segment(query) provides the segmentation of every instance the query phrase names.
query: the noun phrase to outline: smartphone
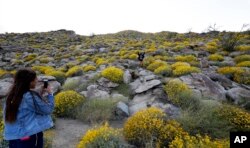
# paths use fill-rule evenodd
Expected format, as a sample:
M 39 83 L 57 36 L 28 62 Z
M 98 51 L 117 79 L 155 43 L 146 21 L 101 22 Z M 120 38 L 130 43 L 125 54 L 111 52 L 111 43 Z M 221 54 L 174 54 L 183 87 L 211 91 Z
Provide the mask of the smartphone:
M 44 88 L 47 88 L 48 86 L 48 80 L 43 80 L 44 82 Z

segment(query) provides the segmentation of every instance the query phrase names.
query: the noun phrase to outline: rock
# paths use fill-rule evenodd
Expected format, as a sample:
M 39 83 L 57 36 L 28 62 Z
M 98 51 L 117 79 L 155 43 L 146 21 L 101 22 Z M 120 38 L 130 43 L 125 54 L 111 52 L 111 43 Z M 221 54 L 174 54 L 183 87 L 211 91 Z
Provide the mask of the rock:
M 130 102 L 129 103 L 129 114 L 132 115 L 138 111 L 142 109 L 144 109 L 151 106 L 153 104 L 153 100 L 154 102 L 156 98 L 151 92 L 148 92 L 144 94 L 139 94 L 135 95 L 132 101 Z
M 6 97 L 9 92 L 11 88 L 13 83 L 7 82 L 2 80 L 1 82 L 0 80 L 0 99 L 3 99 L 1 98 Z
M 130 92 L 133 94 L 135 94 L 135 90 L 142 84 L 140 80 L 138 79 L 135 80 L 135 81 L 129 84 Z
M 166 104 L 161 108 L 164 108 L 164 112 L 169 116 L 171 117 L 169 118 L 175 118 L 179 116 L 180 114 L 180 108 L 177 107 L 171 104 Z
M 135 93 L 141 93 L 150 89 L 161 84 L 161 81 L 159 80 L 153 80 L 146 82 L 139 86 L 135 91 Z
M 226 96 L 228 99 L 229 100 L 233 102 L 238 105 L 241 105 L 242 107 L 249 106 L 250 104 L 250 90 L 245 89 L 240 87 L 235 87 L 237 88 L 233 88 L 227 91 Z
M 119 86 L 119 84 L 112 82 L 109 80 L 103 77 L 98 80 L 97 81 L 99 85 L 104 87 L 107 88 L 114 88 L 118 86 Z
M 152 95 L 156 97 L 158 99 L 162 101 L 167 101 L 168 100 L 168 96 L 167 95 L 163 89 L 164 88 L 157 88 L 153 89 Z
M 125 84 L 129 84 L 131 82 L 132 78 L 132 77 L 129 71 L 127 69 L 124 73 L 123 77 L 123 81 Z
M 220 84 L 213 81 L 207 76 L 203 74 L 195 73 L 193 73 L 193 74 L 185 76 L 180 77 L 180 81 L 181 80 L 189 86 L 189 88 L 194 89 L 192 90 L 196 89 L 200 91 L 202 95 L 202 97 L 219 100 L 226 100 L 226 96 L 225 95 L 226 91 L 225 90 Z M 197 90 L 196 92 L 198 92 Z
M 110 96 L 108 92 L 101 90 L 98 89 L 98 85 L 91 85 L 87 87 L 87 91 L 84 91 L 79 94 L 83 94 L 86 98 L 93 99 L 93 98 L 104 99 L 110 98 Z
M 229 79 L 223 75 L 216 73 L 212 73 L 208 74 L 209 78 L 214 81 L 217 82 L 221 83 L 219 84 L 221 85 L 226 89 L 228 90 L 229 89 L 233 87 L 233 82 Z
M 118 101 L 115 111 L 116 118 L 117 117 L 120 119 L 125 118 L 123 117 L 128 117 L 129 115 L 129 111 L 128 107 L 124 102 L 120 101 L 119 103 Z
M 145 70 L 144 69 L 139 72 L 139 76 L 146 76 L 154 74 L 150 71 L 146 70 Z
M 200 64 L 202 69 L 203 68 L 208 68 L 209 66 L 209 62 L 205 59 L 201 59 Z
M 156 75 L 149 75 L 144 77 L 144 81 L 149 81 L 155 79 L 156 79 Z

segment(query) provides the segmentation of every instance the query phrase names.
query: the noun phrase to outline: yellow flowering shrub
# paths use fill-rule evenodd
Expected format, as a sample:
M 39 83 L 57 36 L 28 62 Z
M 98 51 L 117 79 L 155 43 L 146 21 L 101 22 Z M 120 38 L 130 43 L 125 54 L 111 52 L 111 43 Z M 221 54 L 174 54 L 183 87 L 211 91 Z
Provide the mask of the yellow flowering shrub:
M 53 67 L 49 66 L 34 66 L 31 68 L 35 71 L 38 71 L 44 74 L 45 74 L 45 71 L 52 71 L 55 69 Z
M 95 71 L 96 69 L 96 67 L 92 65 L 87 65 L 83 67 L 83 71 L 86 72 L 91 71 Z
M 175 60 L 182 62 L 186 62 L 197 61 L 197 58 L 195 56 L 191 55 L 188 55 L 184 56 L 177 56 L 176 55 Z
M 148 70 L 153 71 L 160 67 L 161 66 L 167 65 L 165 64 L 167 63 L 159 60 L 157 60 L 153 62 L 148 66 L 147 67 Z
M 207 43 L 206 46 L 206 50 L 211 53 L 215 53 L 218 49 L 217 41 L 215 40 L 212 41 Z
M 136 60 L 138 57 L 138 55 L 134 53 L 130 55 L 129 54 L 129 59 L 131 59 Z
M 171 65 L 172 69 L 175 69 L 180 66 L 190 66 L 190 64 L 186 62 L 177 62 Z
M 47 72 L 46 70 L 46 75 L 53 76 L 57 79 L 56 80 L 62 84 L 63 84 L 66 78 L 66 76 L 64 72 L 58 71 L 52 70 L 54 71 L 52 71 Z
M 250 51 L 250 46 L 248 45 L 239 45 L 241 46 L 237 46 L 236 49 L 236 50 L 241 51 Z
M 137 146 L 145 146 L 146 143 L 154 138 L 158 139 L 159 138 L 159 134 L 163 131 L 161 131 L 164 126 L 164 120 L 166 117 L 166 115 L 163 111 L 159 109 L 154 107 L 150 107 L 150 108 L 139 111 L 129 118 L 128 119 L 125 123 L 124 126 L 124 136 L 125 138 L 128 142 Z
M 245 70 L 240 70 L 235 72 L 234 75 L 233 79 L 235 80 L 233 81 L 237 81 L 236 82 L 249 85 L 250 83 L 250 70 L 243 69 Z
M 36 58 L 38 56 L 35 54 L 31 54 L 26 57 L 24 59 L 25 62 L 30 61 Z
M 83 71 L 81 66 L 75 66 L 71 68 L 67 71 L 66 76 L 68 77 L 79 76 L 83 74 Z
M 244 61 L 239 63 L 235 66 L 240 67 L 250 67 L 250 61 Z
M 79 105 L 84 102 L 85 98 L 76 92 L 74 91 L 68 90 L 70 91 L 66 91 L 58 93 L 55 97 L 55 111 L 56 115 L 61 116 L 67 116 Z
M 217 54 L 213 54 L 209 56 L 208 59 L 208 60 L 213 61 L 223 61 L 224 59 L 225 58 L 221 55 Z
M 169 148 L 192 148 L 196 147 L 203 148 L 228 148 L 230 144 L 228 140 L 222 139 L 224 140 L 216 140 L 212 141 L 212 139 L 208 136 L 206 136 L 202 137 L 198 135 L 196 136 L 184 135 L 186 136 L 176 136 L 174 140 L 169 144 Z
M 173 49 L 174 51 L 178 51 L 185 48 L 186 46 L 182 44 L 178 44 L 180 45 L 176 45 Z
M 4 70 L 0 69 L 0 78 L 4 75 L 8 73 L 6 70 Z
M 155 75 L 156 74 L 159 74 L 165 76 L 170 76 L 172 72 L 172 70 L 171 66 L 166 64 L 166 65 L 161 66 L 154 70 Z
M 180 66 L 176 67 L 173 71 L 173 75 L 176 76 L 186 75 L 192 73 L 199 73 L 200 72 L 199 68 L 191 66 Z
M 234 128 L 238 130 L 244 130 L 249 131 L 250 129 L 250 113 L 246 111 L 245 110 L 234 106 L 228 105 L 223 105 L 218 111 L 219 116 L 220 116 L 229 121 Z
M 0 141 L 4 140 L 3 139 L 3 135 L 4 125 L 2 115 L 2 109 L 0 105 Z
M 236 56 L 234 59 L 235 62 L 238 63 L 245 61 L 250 61 L 250 55 L 239 55 L 241 56 Z
M 159 136 L 158 142 L 158 146 L 163 147 L 165 147 L 169 145 L 169 143 L 175 139 L 175 137 L 185 137 L 183 136 L 188 135 L 188 133 L 184 131 L 178 122 L 174 120 L 168 120 L 160 131 Z
M 145 57 L 145 59 L 143 61 L 143 65 L 146 67 L 153 63 L 155 60 L 155 58 L 151 56 L 147 56 L 149 57 Z
M 88 130 L 81 140 L 77 147 L 78 148 L 96 148 L 100 147 L 107 148 L 111 148 L 119 147 L 121 144 L 122 143 L 120 138 L 121 136 L 121 130 L 112 128 L 106 122 L 105 125 Z
M 124 71 L 123 70 L 113 66 L 112 66 L 110 67 L 109 67 L 105 69 L 101 72 L 101 76 L 102 76 L 114 82 L 122 82 L 123 80 L 123 75 Z
M 181 81 L 178 79 L 174 79 L 170 80 L 165 86 L 164 89 L 166 92 L 170 101 L 174 103 L 176 105 L 180 105 L 181 101 L 180 99 L 183 99 L 180 96 L 181 93 L 191 93 L 191 91 L 186 84 Z
M 217 72 L 226 76 L 230 78 L 239 83 L 248 84 L 250 84 L 250 71 L 242 68 L 240 67 L 223 67 L 218 69 L 217 68 Z
M 96 61 L 97 66 L 108 64 L 108 60 L 107 62 L 106 60 L 102 58 L 98 58 Z

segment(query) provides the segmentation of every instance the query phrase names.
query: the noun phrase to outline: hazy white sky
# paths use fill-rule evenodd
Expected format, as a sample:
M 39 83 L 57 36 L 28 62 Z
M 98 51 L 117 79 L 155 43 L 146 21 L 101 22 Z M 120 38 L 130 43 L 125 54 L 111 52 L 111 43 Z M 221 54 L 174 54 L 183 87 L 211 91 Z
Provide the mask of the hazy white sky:
M 220 26 L 219 30 L 236 31 L 240 31 L 242 24 L 250 24 L 250 0 L 0 0 L 0 33 L 11 32 L 17 32 L 21 33 L 26 32 L 41 32 L 62 29 L 74 30 L 77 34 L 88 35 L 92 33 L 98 34 L 109 33 L 113 33 L 124 30 L 135 30 L 145 32 L 155 32 L 166 31 L 187 32 L 191 27 L 193 32 L 202 32 L 210 25 L 216 24 Z

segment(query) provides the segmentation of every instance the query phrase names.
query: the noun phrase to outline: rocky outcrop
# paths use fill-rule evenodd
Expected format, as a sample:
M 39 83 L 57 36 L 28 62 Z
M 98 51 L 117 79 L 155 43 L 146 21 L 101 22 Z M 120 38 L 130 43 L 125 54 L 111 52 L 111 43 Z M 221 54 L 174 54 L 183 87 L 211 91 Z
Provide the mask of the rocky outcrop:
M 226 91 L 225 91 L 224 87 L 223 87 L 219 84 L 213 81 L 207 76 L 203 74 L 197 73 L 193 73 L 193 74 L 185 76 L 180 77 L 180 81 L 181 80 L 185 83 L 192 89 L 195 91 L 193 92 L 199 92 L 201 93 L 201 97 L 213 99 L 220 100 L 226 100 L 226 96 L 225 95 Z
M 233 88 L 229 90 L 226 93 L 226 97 L 227 95 L 228 100 L 234 103 L 243 107 L 249 107 L 250 110 L 250 90 L 245 89 L 240 87 L 235 87 L 237 88 Z

